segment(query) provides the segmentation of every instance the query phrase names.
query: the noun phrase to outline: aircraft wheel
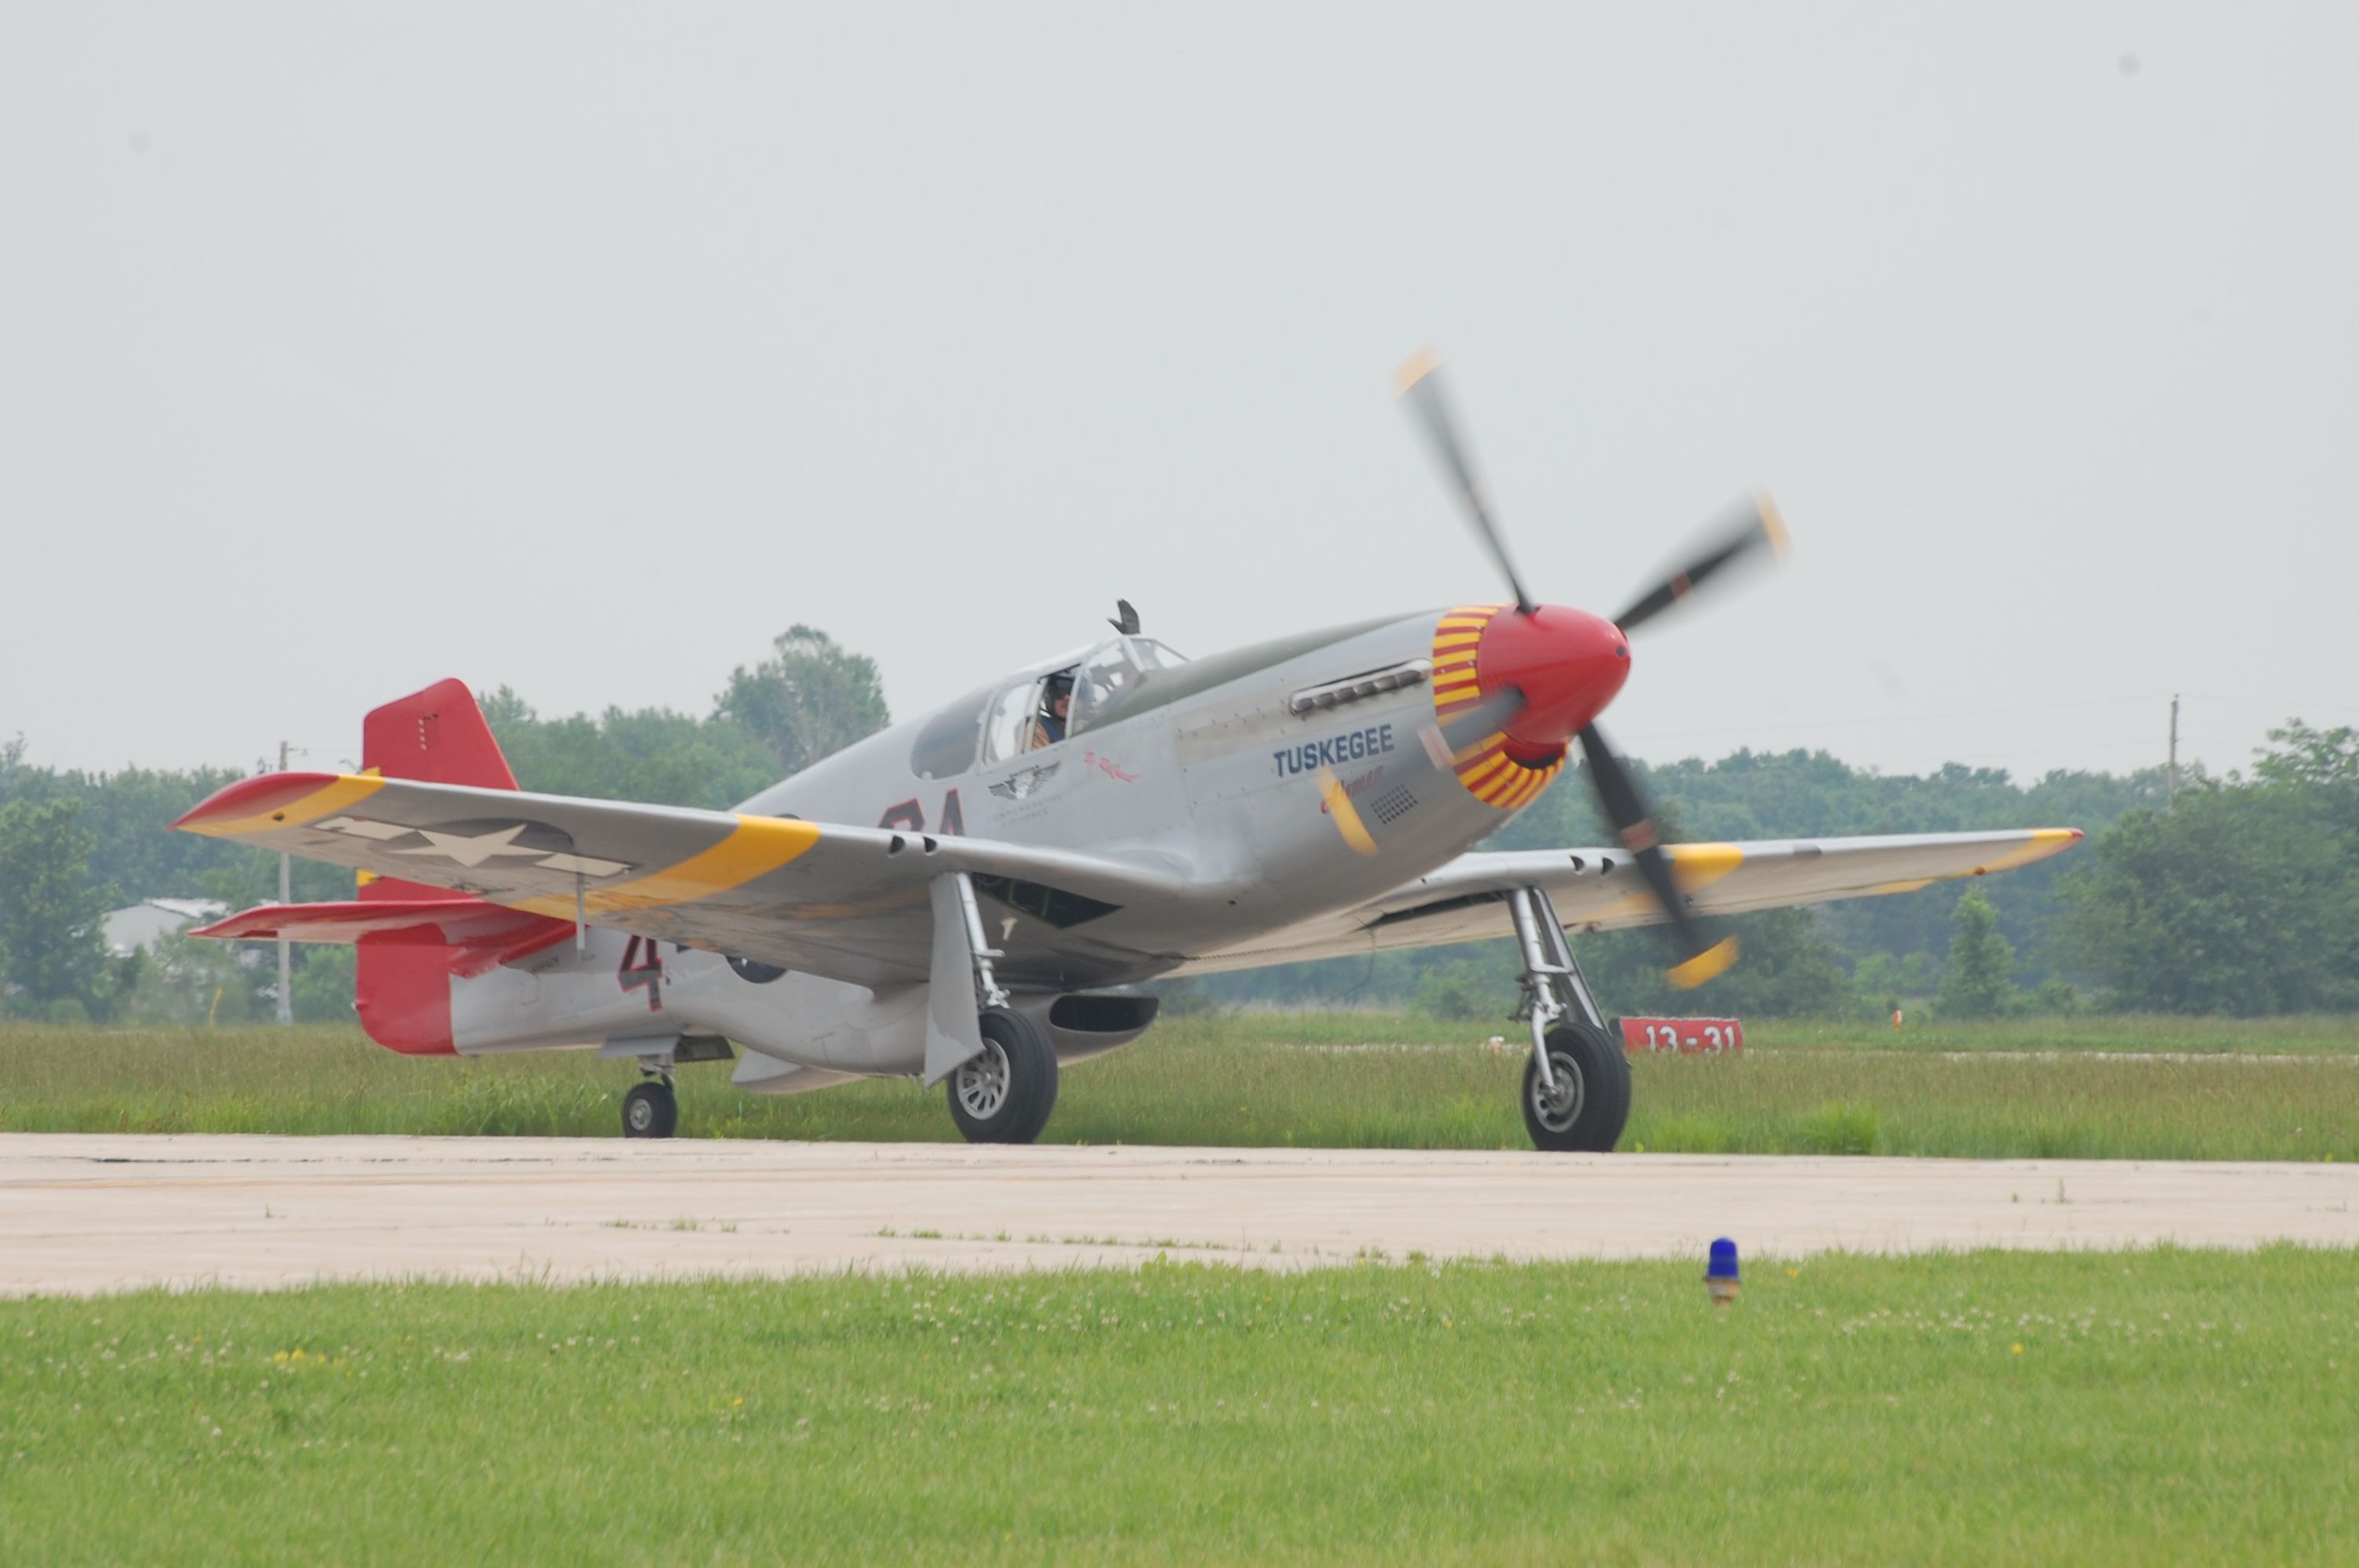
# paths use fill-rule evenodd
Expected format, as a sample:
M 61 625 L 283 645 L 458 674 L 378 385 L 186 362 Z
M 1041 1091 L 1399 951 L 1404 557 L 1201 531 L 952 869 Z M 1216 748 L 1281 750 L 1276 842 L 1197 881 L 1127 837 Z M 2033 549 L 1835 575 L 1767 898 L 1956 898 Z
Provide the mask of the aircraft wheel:
M 1539 1080 L 1537 1064 L 1527 1059 L 1523 1078 L 1522 1108 L 1527 1130 L 1538 1149 L 1554 1152 L 1611 1152 L 1627 1122 L 1632 1084 L 1627 1057 L 1616 1043 L 1601 1031 L 1584 1023 L 1567 1022 L 1548 1032 L 1546 1044 L 1557 1087 L 1552 1095 Z
M 671 1085 L 652 1078 L 636 1085 L 625 1097 L 622 1110 L 624 1135 L 627 1138 L 668 1139 L 674 1135 L 678 1119 L 677 1098 Z
M 1027 1016 L 1009 1010 L 993 1009 L 980 1015 L 984 1051 L 951 1072 L 945 1081 L 951 1118 L 970 1142 L 1030 1143 L 1039 1136 L 1054 1108 L 1060 1082 L 1057 1055 L 1043 1027 Z

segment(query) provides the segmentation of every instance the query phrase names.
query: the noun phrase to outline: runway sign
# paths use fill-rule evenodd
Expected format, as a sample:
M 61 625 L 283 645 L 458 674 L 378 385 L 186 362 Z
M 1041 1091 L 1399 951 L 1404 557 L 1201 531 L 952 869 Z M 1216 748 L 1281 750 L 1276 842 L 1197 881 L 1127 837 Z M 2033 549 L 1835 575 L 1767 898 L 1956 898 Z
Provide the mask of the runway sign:
M 1625 1017 L 1619 1021 L 1623 1044 L 1626 1052 L 1676 1052 L 1681 1054 L 1732 1054 L 1743 1051 L 1742 1022 L 1734 1018 L 1696 1018 Z

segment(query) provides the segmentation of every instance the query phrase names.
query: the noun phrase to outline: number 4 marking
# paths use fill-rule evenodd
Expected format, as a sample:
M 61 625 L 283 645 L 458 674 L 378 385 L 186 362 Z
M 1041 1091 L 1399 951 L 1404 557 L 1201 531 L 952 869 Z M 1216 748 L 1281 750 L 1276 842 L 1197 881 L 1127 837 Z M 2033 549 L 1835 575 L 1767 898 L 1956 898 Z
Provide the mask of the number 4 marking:
M 628 939 L 618 972 L 619 984 L 625 993 L 643 989 L 647 991 L 648 1011 L 654 1012 L 661 1011 L 661 987 L 663 969 L 658 943 L 656 939 L 633 936 Z

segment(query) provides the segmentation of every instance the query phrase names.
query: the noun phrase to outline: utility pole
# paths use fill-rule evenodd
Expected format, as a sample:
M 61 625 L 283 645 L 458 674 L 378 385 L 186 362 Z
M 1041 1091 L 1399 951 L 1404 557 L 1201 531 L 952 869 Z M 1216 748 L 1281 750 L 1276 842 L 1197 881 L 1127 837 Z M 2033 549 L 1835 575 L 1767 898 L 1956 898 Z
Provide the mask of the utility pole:
M 2170 705 L 2169 755 L 2167 773 L 2166 810 L 2175 807 L 2175 798 L 2178 781 L 2178 755 L 2180 697 L 2175 693 Z
M 283 1026 L 292 1023 L 291 993 L 291 943 L 282 935 L 277 944 L 277 988 L 276 1011 L 277 1022 Z M 291 856 L 283 851 L 279 858 L 279 901 L 282 905 L 291 903 Z M 288 742 L 282 741 L 279 749 L 278 771 L 284 774 L 288 765 Z

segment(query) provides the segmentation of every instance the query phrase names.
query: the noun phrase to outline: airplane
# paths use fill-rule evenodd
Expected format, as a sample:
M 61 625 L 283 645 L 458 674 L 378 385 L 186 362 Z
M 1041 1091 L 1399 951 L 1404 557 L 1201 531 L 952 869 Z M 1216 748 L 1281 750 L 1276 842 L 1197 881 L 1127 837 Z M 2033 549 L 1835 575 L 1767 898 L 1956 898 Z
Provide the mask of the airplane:
M 1523 970 L 1515 1017 L 1529 1029 L 1519 1104 L 1537 1149 L 1610 1152 L 1628 1118 L 1631 1072 L 1566 935 L 1643 924 L 1668 928 L 1676 985 L 1703 984 L 1736 958 L 1734 938 L 1711 939 L 1703 917 L 1912 890 L 2032 863 L 2081 838 L 2069 828 L 1720 843 L 1660 843 L 1640 789 L 1596 723 L 1631 673 L 1629 633 L 1787 544 L 1767 495 L 1755 494 L 1688 562 L 1611 619 L 1534 599 L 1514 567 L 1429 355 L 1403 367 L 1400 391 L 1512 597 L 1288 634 L 1195 660 L 1145 634 L 1127 602 L 1094 645 L 1022 668 L 833 753 L 726 812 L 522 793 L 467 687 L 447 679 L 367 713 L 359 773 L 277 773 L 229 784 L 173 826 L 357 870 L 354 900 L 253 908 L 202 929 L 212 938 L 356 943 L 356 1013 L 369 1036 L 398 1053 L 465 1055 L 583 1047 L 640 1067 L 621 1110 L 625 1137 L 667 1138 L 677 1130 L 676 1068 L 734 1059 L 733 1083 L 756 1094 L 789 1094 L 875 1076 L 944 1085 L 951 1118 L 970 1141 L 1029 1143 L 1049 1121 L 1063 1069 L 1138 1039 L 1158 1013 L 1151 980 L 1513 935 Z M 1561 775 L 1576 745 L 1616 843 L 1536 851 L 1477 850 Z

